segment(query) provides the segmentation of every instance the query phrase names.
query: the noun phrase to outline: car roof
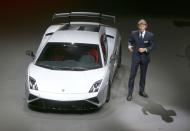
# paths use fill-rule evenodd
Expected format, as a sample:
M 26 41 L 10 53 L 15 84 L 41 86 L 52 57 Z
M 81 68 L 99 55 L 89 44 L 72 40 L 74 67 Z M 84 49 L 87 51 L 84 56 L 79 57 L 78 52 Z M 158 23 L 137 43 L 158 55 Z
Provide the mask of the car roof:
M 95 44 L 99 44 L 100 39 L 99 32 L 86 31 L 74 30 L 60 30 L 56 31 L 48 41 L 49 42 L 61 42 L 74 43 Z

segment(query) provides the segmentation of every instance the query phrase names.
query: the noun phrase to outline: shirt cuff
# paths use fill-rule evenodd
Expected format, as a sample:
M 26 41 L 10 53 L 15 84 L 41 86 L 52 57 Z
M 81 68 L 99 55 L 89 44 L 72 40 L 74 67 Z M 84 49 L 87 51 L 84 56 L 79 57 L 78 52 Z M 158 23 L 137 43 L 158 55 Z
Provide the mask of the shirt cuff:
M 148 52 L 148 50 L 149 49 L 145 48 L 145 52 Z
M 131 49 L 133 46 L 129 45 L 127 45 L 129 46 L 127 47 Z

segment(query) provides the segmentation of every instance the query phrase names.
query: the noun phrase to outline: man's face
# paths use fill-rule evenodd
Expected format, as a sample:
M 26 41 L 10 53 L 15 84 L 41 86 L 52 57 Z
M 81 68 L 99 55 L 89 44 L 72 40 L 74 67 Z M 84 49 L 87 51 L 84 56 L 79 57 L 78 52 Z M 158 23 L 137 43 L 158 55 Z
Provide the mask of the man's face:
M 138 27 L 140 31 L 144 31 L 145 30 L 147 26 L 145 24 L 142 24 L 138 25 Z

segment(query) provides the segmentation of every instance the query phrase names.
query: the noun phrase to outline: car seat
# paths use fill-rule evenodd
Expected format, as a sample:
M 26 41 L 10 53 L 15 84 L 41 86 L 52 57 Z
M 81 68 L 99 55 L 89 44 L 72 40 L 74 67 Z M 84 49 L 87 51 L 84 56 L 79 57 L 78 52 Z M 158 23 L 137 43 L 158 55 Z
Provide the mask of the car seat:
M 99 57 L 97 49 L 94 48 L 90 50 L 89 55 L 93 56 L 95 60 L 95 61 L 98 65 Z

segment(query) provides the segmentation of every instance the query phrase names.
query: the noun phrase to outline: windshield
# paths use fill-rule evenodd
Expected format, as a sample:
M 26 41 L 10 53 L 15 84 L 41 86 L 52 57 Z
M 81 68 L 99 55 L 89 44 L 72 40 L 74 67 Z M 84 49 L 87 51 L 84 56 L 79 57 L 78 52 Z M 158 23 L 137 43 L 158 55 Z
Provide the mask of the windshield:
M 101 58 L 100 55 L 99 46 L 95 44 L 77 43 L 73 44 L 69 43 L 48 43 L 44 48 L 42 52 L 36 62 L 36 65 L 46 68 L 52 69 L 55 70 L 85 70 L 101 68 L 102 66 Z

